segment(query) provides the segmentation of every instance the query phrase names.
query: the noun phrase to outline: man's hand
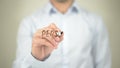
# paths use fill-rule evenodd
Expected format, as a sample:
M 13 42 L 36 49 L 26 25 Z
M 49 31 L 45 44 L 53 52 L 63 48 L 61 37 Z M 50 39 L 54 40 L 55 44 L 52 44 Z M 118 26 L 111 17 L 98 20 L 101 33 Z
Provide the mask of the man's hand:
M 41 29 L 36 32 L 33 37 L 32 46 L 32 55 L 37 59 L 41 61 L 45 60 L 45 58 L 46 58 L 50 55 L 53 50 L 57 48 L 59 43 L 63 40 L 63 31 L 62 33 L 60 29 L 56 27 L 56 25 L 52 23 L 53 24 L 51 24 L 47 27 Z M 58 37 L 57 32 L 61 32 L 61 36 L 59 36 Z

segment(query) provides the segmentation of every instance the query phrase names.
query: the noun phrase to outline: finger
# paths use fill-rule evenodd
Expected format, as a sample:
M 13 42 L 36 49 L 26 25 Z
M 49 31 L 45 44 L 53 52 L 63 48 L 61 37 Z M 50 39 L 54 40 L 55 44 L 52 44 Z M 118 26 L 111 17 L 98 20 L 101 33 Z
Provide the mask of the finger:
M 54 36 L 55 41 L 58 42 L 62 41 L 63 39 L 64 33 L 62 31 L 60 36 L 56 35 L 58 36 Z
M 50 42 L 50 43 L 54 45 L 55 48 L 57 44 L 56 42 L 51 35 L 51 33 L 52 29 L 48 28 L 44 28 L 44 30 L 42 30 L 46 33 L 42 33 L 41 30 L 37 31 L 35 34 L 34 38 L 41 38 L 45 39 Z
M 58 43 L 62 41 L 63 39 L 63 37 L 58 37 L 58 36 L 54 38 L 57 43 L 58 41 Z
M 43 58 L 45 55 L 45 46 L 42 46 L 41 50 L 42 56 Z
M 58 44 L 55 40 L 52 35 L 53 33 L 50 31 L 54 31 L 50 28 L 46 28 L 46 33 L 43 37 L 43 39 L 46 39 L 48 41 L 52 44 L 53 44 L 55 48 L 56 48 L 56 47 Z
M 58 42 L 55 41 L 52 36 L 50 36 L 46 37 L 48 36 L 44 37 L 44 39 L 45 39 L 51 43 L 55 48 L 57 48 Z
M 38 38 L 34 38 L 36 39 L 33 39 L 33 44 L 35 44 L 35 46 L 44 46 L 42 45 L 54 48 L 54 44 L 53 46 L 50 42 L 45 39 Z
M 57 48 L 58 43 L 60 39 L 59 38 L 59 37 L 56 38 L 56 42 L 53 36 L 50 35 L 52 34 L 46 31 L 53 31 L 53 30 L 52 28 L 48 27 L 44 27 L 44 28 L 39 30 L 35 33 L 34 37 L 38 38 L 42 38 L 47 40 L 49 42 L 56 48 Z M 54 28 L 56 28 L 56 29 L 54 29 L 56 31 L 61 31 L 58 29 L 57 28 L 58 27 L 54 24 L 49 25 Z M 56 33 L 53 34 L 56 35 Z M 43 33 L 43 31 L 44 31 L 44 32 Z M 47 33 L 46 34 L 46 32 L 47 32 Z M 46 35 L 47 35 L 47 36 L 46 37 Z

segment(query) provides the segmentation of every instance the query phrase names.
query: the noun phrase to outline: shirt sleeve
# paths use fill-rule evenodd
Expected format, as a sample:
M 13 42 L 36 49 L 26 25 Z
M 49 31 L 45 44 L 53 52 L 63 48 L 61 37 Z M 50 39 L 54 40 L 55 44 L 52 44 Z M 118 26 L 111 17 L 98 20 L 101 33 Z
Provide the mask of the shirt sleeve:
M 44 62 L 45 61 L 39 61 L 32 56 L 31 53 L 31 48 L 32 44 L 31 46 L 32 42 L 32 25 L 31 27 L 32 23 L 31 25 L 32 20 L 29 18 L 25 18 L 21 23 L 19 28 L 17 40 L 17 46 L 16 59 L 13 64 L 13 68 L 34 68 L 39 65 L 40 65 L 41 68 L 44 68 L 42 66 Z
M 104 24 L 103 25 L 103 20 L 100 18 L 99 18 L 95 21 L 97 22 L 95 31 L 93 41 L 94 39 L 93 43 L 94 41 L 93 46 L 93 56 L 94 64 L 94 68 L 111 68 L 111 55 L 109 46 L 109 42 L 108 33 L 106 28 Z

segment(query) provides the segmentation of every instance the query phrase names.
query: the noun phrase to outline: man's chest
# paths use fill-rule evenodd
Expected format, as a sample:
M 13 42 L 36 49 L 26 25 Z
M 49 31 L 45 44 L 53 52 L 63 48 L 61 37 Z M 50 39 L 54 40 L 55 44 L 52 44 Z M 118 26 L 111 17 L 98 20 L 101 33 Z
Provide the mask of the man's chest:
M 55 57 L 58 60 L 54 60 L 58 63 L 62 63 L 61 60 L 65 60 L 68 61 L 71 65 L 75 66 L 73 65 L 77 66 L 76 62 L 77 63 L 79 63 L 79 62 L 84 60 L 84 61 L 88 62 L 89 61 L 91 62 L 91 60 L 87 60 L 89 58 L 91 58 L 91 53 L 90 53 L 92 49 L 92 43 L 91 43 L 93 36 L 93 34 L 90 29 L 90 25 L 86 24 L 91 22 L 88 22 L 80 16 L 60 16 L 46 17 L 47 16 L 43 17 L 33 22 L 36 23 L 33 25 L 36 25 L 32 28 L 34 28 L 33 33 L 37 31 L 39 29 L 47 26 L 52 23 L 55 23 L 57 27 L 61 29 L 64 33 L 64 37 L 63 41 L 59 44 L 57 49 L 53 51 L 47 62 L 52 64 L 51 60 L 52 61 L 53 61 Z M 65 59 L 64 58 L 64 57 L 68 57 Z
M 38 29 L 45 27 L 52 23 L 55 23 L 59 29 L 60 28 L 64 33 L 64 41 L 63 39 L 64 44 L 64 48 L 67 48 L 69 52 L 70 51 L 74 51 L 72 50 L 76 51 L 74 50 L 78 51 L 79 49 L 80 53 L 83 49 L 84 51 L 84 48 L 88 48 L 91 47 L 91 42 L 93 34 L 90 29 L 90 25 L 86 24 L 91 22 L 88 22 L 80 16 L 75 15 L 71 16 L 73 15 L 69 16 L 44 16 L 36 21 L 36 25 L 35 23 L 36 29 L 35 28 L 34 32 Z

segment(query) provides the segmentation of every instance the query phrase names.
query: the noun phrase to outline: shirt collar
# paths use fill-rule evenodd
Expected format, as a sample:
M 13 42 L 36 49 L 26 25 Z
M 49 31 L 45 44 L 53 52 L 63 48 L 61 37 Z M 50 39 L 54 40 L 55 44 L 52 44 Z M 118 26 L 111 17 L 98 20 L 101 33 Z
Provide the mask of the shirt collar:
M 49 1 L 45 8 L 45 11 L 50 15 L 58 13 L 60 11 L 56 11 L 58 10 L 52 5 L 50 1 Z M 74 13 L 79 13 L 79 7 L 77 3 L 76 2 L 75 0 L 74 2 L 67 12 Z

